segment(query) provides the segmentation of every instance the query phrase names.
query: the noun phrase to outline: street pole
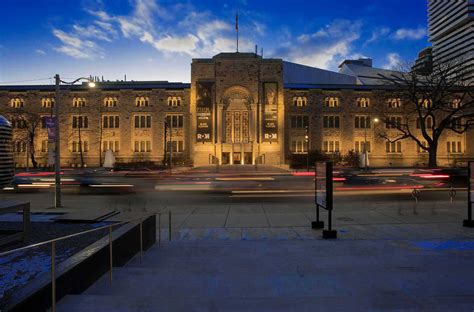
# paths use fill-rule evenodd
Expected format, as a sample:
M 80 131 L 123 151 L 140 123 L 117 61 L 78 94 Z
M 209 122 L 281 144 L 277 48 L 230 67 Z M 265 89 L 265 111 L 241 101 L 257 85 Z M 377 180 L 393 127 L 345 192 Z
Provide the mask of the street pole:
M 309 172 L 309 126 L 306 126 L 305 142 L 306 146 L 306 162 L 307 172 Z
M 364 125 L 364 160 L 365 170 L 367 173 L 368 169 L 368 167 L 367 160 L 368 162 L 367 147 L 367 120 L 366 118 Z
M 61 183 L 60 170 L 61 172 L 60 165 L 60 140 L 59 117 L 60 95 L 60 78 L 59 74 L 55 74 L 55 103 L 54 107 L 55 121 L 55 208 L 61 207 L 62 203 L 61 202 Z
M 172 140 L 172 119 L 174 118 L 170 117 L 171 121 L 169 125 L 170 133 L 169 137 L 170 139 L 169 155 L 170 161 L 170 165 L 169 170 L 170 168 L 170 174 L 172 174 L 172 155 L 173 151 Z

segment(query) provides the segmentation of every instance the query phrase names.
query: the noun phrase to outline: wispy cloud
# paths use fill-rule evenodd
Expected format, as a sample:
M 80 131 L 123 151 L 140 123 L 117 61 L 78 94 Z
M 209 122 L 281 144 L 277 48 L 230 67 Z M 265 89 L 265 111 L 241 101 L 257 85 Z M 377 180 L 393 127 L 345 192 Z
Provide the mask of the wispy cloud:
M 383 26 L 381 27 L 377 27 L 372 31 L 371 35 L 364 44 L 365 45 L 375 42 L 382 38 L 386 37 L 390 32 L 390 28 Z
M 402 62 L 400 55 L 397 53 L 389 53 L 386 57 L 386 63 L 382 66 L 384 69 L 388 69 L 393 70 L 397 69 L 401 66 Z
M 399 40 L 417 40 L 422 39 L 426 36 L 427 32 L 426 33 L 426 28 L 422 27 L 420 27 L 415 29 L 405 28 L 401 28 L 395 31 L 394 36 L 393 34 L 394 39 Z
M 42 55 L 46 55 L 46 52 L 44 50 L 40 49 L 36 49 L 35 52 L 38 54 Z
M 280 55 L 286 55 L 292 61 L 311 66 L 327 69 L 333 69 L 337 68 L 338 63 L 349 56 L 353 54 L 353 43 L 360 38 L 362 22 L 338 19 L 313 33 L 300 35 L 293 44 L 278 50 L 276 53 Z
M 71 33 L 67 33 L 61 30 L 55 29 L 53 31 L 53 35 L 59 39 L 61 43 L 61 45 L 54 48 L 57 51 L 72 57 L 80 59 L 90 59 L 103 58 L 104 56 L 102 49 L 94 42 L 89 40 L 85 40 L 76 35 Z

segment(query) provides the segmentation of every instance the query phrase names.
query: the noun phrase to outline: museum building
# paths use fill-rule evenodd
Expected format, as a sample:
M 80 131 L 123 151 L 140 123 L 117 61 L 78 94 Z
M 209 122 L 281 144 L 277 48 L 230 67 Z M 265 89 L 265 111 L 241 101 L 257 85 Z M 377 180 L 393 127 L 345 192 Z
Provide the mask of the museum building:
M 271 58 L 264 58 L 254 53 L 221 53 L 211 58 L 191 60 L 191 83 L 159 81 L 98 81 L 95 88 L 90 88 L 85 84 L 72 86 L 61 85 L 60 98 L 61 166 L 77 167 L 82 163 L 90 167 L 102 165 L 106 150 L 112 151 L 117 162 L 167 162 L 171 156 L 175 163 L 191 164 L 196 166 L 214 164 L 264 164 L 282 166 L 288 165 L 292 154 L 306 154 L 310 149 L 330 154 L 337 153 L 344 154 L 352 150 L 360 154 L 367 148 L 370 166 L 413 166 L 427 164 L 428 155 L 409 139 L 391 143 L 376 134 L 381 130 L 395 135 L 396 130 L 376 121 L 381 108 L 397 119 L 402 117 L 403 101 L 393 96 L 387 85 L 380 82 L 380 74 L 391 75 L 390 71 L 373 68 L 371 59 L 345 60 L 338 73 Z M 10 120 L 14 128 L 13 150 L 17 167 L 26 166 L 26 155 L 31 147 L 35 149 L 35 158 L 40 166 L 47 166 L 52 144 L 48 142 L 48 137 L 44 117 L 52 116 L 55 103 L 55 90 L 53 85 L 13 85 L 0 87 L 0 112 Z M 474 157 L 474 131 L 461 134 L 446 132 L 439 143 L 438 165 L 456 165 Z M 33 126 L 35 136 L 27 135 Z

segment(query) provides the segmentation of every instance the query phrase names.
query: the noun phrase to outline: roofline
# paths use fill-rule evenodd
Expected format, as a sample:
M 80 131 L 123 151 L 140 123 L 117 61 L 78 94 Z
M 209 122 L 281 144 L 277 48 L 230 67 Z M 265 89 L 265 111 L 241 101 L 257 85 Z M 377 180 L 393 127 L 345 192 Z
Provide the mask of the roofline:
M 191 83 L 173 82 L 158 82 L 136 81 L 131 82 L 96 82 L 96 86 L 94 90 L 108 91 L 111 90 L 120 90 L 124 89 L 139 90 L 164 89 L 169 90 L 177 90 L 190 89 Z M 0 91 L 55 91 L 55 85 L 0 85 Z M 91 90 L 85 83 L 80 85 L 61 85 L 61 90 L 78 91 L 86 91 Z

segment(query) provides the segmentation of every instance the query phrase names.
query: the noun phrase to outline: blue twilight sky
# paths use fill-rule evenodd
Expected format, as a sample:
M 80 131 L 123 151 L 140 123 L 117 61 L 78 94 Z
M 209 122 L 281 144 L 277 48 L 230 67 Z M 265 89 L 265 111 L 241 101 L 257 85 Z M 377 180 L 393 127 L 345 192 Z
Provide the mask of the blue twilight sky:
M 390 68 L 415 59 L 419 50 L 429 45 L 427 37 L 427 0 L 294 0 L 290 1 L 236 0 L 213 1 L 209 0 L 192 1 L 146 0 L 1 0 L 0 27 L 0 84 L 52 83 L 48 79 L 31 81 L 51 77 L 58 72 L 62 77 L 101 76 L 109 80 L 123 79 L 125 73 L 130 80 L 149 80 L 190 81 L 190 63 L 192 58 L 210 57 L 222 51 L 235 51 L 235 11 L 239 10 L 240 51 L 254 51 L 256 44 L 264 49 L 264 56 L 280 58 L 303 64 L 337 71 L 338 63 L 347 58 L 372 57 L 376 67 Z

